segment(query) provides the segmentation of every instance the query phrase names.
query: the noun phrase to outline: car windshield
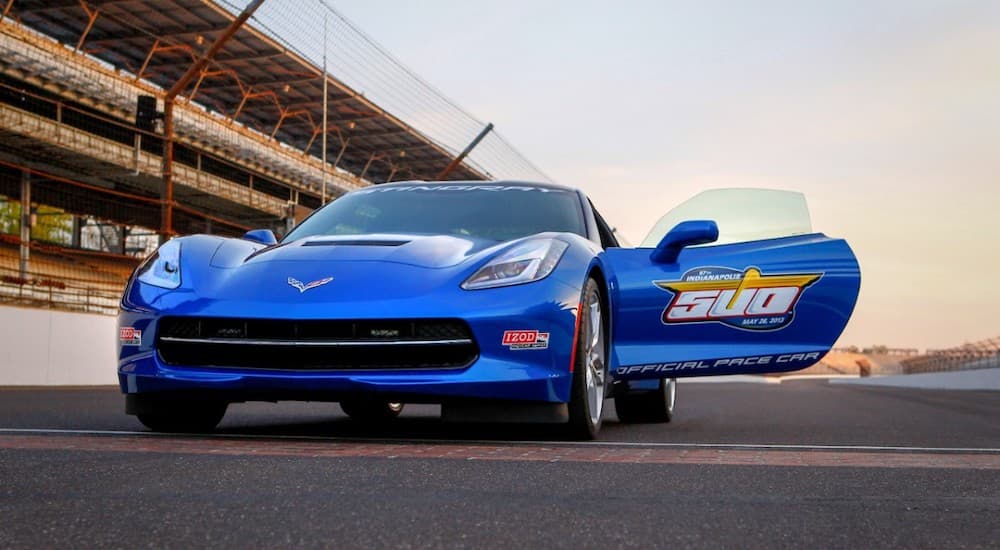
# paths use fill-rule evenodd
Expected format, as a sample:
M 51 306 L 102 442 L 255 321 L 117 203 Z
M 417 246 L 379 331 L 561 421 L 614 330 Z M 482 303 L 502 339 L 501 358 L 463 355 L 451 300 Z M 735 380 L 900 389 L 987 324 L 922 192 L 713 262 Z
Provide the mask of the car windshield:
M 576 192 L 555 188 L 526 186 L 481 184 L 477 185 L 407 185 L 375 186 L 343 196 L 308 218 L 288 234 L 284 240 L 289 241 L 312 236 L 383 234 L 419 234 L 467 236 L 496 241 L 505 241 L 547 231 L 575 233 L 585 237 L 580 201 Z

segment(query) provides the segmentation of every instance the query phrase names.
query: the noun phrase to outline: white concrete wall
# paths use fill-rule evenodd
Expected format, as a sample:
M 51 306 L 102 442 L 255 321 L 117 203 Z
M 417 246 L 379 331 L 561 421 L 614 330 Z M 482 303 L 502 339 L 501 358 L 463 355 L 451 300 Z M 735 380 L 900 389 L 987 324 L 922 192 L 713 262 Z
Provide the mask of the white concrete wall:
M 28 385 L 33 386 L 58 385 L 117 385 L 116 367 L 117 341 L 116 317 L 107 315 L 75 313 L 53 310 L 0 306 L 0 386 Z

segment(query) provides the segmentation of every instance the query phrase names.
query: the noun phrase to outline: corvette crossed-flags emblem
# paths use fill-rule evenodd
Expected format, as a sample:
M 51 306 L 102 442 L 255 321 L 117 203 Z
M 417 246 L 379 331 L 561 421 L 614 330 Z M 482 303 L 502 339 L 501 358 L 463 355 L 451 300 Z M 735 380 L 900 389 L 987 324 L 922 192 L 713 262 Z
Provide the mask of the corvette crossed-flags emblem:
M 300 294 L 306 291 L 326 284 L 333 280 L 333 277 L 329 277 L 322 279 L 313 281 L 308 283 L 304 283 L 292 277 L 288 277 L 287 282 L 289 285 L 299 290 Z

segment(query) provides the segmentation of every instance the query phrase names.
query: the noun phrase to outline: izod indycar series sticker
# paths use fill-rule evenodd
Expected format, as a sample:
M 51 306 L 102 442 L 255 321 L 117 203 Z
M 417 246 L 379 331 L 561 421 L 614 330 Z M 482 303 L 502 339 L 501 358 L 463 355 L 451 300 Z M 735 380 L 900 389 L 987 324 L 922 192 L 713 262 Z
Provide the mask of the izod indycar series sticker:
M 540 332 L 536 330 L 509 330 L 504 332 L 502 341 L 502 345 L 509 347 L 512 350 L 537 349 L 546 349 L 548 346 L 550 333 L 546 332 Z
M 822 277 L 822 273 L 784 274 L 764 274 L 756 267 L 748 267 L 744 271 L 723 267 L 703 267 L 690 270 L 678 281 L 653 281 L 656 286 L 673 294 L 673 298 L 663 312 L 661 321 L 666 324 L 700 322 L 718 322 L 742 329 L 755 330 L 776 330 L 786 326 L 793 321 L 795 306 L 805 289 Z
M 120 327 L 119 332 L 120 344 L 124 346 L 141 346 L 141 331 L 132 327 Z

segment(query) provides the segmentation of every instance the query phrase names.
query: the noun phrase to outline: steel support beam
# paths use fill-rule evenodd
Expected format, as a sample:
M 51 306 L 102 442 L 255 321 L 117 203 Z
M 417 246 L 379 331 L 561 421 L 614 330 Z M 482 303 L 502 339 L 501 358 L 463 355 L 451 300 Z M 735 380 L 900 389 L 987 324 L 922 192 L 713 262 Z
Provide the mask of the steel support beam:
M 236 110 L 230 117 L 230 125 L 237 121 L 248 100 L 264 97 L 270 97 L 278 109 L 282 109 L 280 102 L 277 96 L 273 91 L 253 92 L 251 88 L 249 88 L 243 94 L 241 101 Z
M 82 0 L 46 0 L 40 5 L 35 7 L 21 8 L 18 11 L 22 13 L 29 13 L 51 11 L 55 11 L 80 5 Z M 132 0 L 85 0 L 83 3 L 94 6 L 98 8 L 114 4 L 126 3 Z
M 313 132 L 307 144 L 303 149 L 302 154 L 304 156 L 308 156 L 311 149 L 316 139 L 322 131 L 322 127 L 319 128 L 314 128 Z
M 99 8 L 92 10 L 90 9 L 85 1 L 81 0 L 80 5 L 87 14 L 88 18 L 88 23 L 81 35 L 75 49 L 77 53 L 81 51 L 84 44 L 100 12 Z
M 369 158 L 364 167 L 364 168 L 360 174 L 359 177 L 363 179 L 365 175 L 374 161 L 378 158 L 376 153 L 372 153 Z
M 217 55 L 213 60 L 218 64 L 225 64 L 232 61 L 249 61 L 279 57 L 286 54 L 279 52 L 262 52 L 257 54 L 237 55 Z M 159 61 L 150 63 L 150 69 L 172 69 L 183 64 L 175 61 Z
M 243 86 L 250 88 L 258 89 L 265 88 L 269 86 L 279 87 L 287 85 L 293 85 L 298 83 L 315 81 L 321 75 L 293 72 L 295 73 L 287 73 L 288 77 L 280 77 L 252 82 L 242 82 Z M 211 90 L 239 86 L 240 84 L 235 81 L 215 81 L 215 82 L 203 84 L 200 88 L 206 90 Z M 213 73 L 209 73 L 205 76 L 213 76 Z M 214 73 L 214 75 L 222 74 L 224 73 Z
M 153 56 L 158 53 L 163 53 L 173 51 L 181 51 L 189 55 L 193 62 L 197 57 L 190 46 L 183 44 L 162 46 L 157 38 L 153 45 L 137 76 L 137 80 L 143 77 L 148 69 L 161 67 L 151 62 Z
M 76 248 L 81 248 L 81 234 L 84 223 L 79 215 L 72 215 L 72 222 L 71 247 Z
M 392 137 L 403 134 L 407 134 L 410 130 L 403 128 L 399 128 L 397 129 L 389 130 L 382 132 L 367 132 L 358 136 L 366 140 L 383 138 L 388 137 Z
M 292 118 L 300 117 L 307 122 L 313 127 L 315 132 L 316 124 L 311 119 L 310 113 L 308 111 L 304 110 L 293 111 L 285 109 L 280 109 L 280 117 L 269 137 L 272 141 L 276 136 L 280 129 L 287 119 Z M 307 115 L 304 117 L 301 115 Z
M 199 75 L 228 41 L 245 23 L 265 0 L 253 0 L 228 26 L 201 57 L 197 59 L 167 92 L 164 98 L 164 130 L 163 171 L 161 190 L 161 242 L 173 234 L 174 183 L 173 177 L 174 123 L 173 119 L 174 103 L 178 95 L 185 90 L 195 77 Z
M 174 101 L 164 101 L 164 114 L 163 167 L 163 175 L 160 192 L 161 200 L 161 218 L 160 239 L 162 245 L 173 233 L 173 193 L 174 189 L 173 178 L 174 125 L 173 115 Z
M 154 42 L 142 65 L 136 75 L 136 81 L 142 79 L 143 75 L 148 67 L 153 55 L 157 52 L 159 48 L 160 40 L 157 38 Z
M 199 76 L 197 81 L 191 93 L 186 97 L 185 102 L 189 103 L 194 100 L 195 97 L 202 88 L 202 83 L 208 78 L 219 76 L 232 75 L 227 71 L 211 71 L 203 70 Z M 238 81 L 230 85 L 234 85 L 239 86 Z
M 216 25 L 209 25 L 200 27 L 179 27 L 157 29 L 154 33 L 148 30 L 144 30 L 128 33 L 120 33 L 94 39 L 90 43 L 96 45 L 113 45 L 124 41 L 128 41 L 143 38 L 143 39 L 157 37 L 163 38 L 168 37 L 174 38 L 192 35 L 202 35 L 224 30 L 227 27 Z
M 13 5 L 14 1 L 15 0 L 8 0 L 3 10 L 0 14 L 0 21 L 4 21 L 2 20 L 7 16 Z
M 350 142 L 350 135 L 344 140 L 342 141 L 342 145 L 340 150 L 332 166 L 334 169 L 338 166 L 344 155 L 347 149 Z
M 326 202 L 327 196 L 328 146 L 329 102 L 329 93 L 328 86 L 329 80 L 327 62 L 327 16 L 324 11 L 323 42 L 322 92 L 323 96 L 322 103 L 322 113 L 321 130 L 322 134 L 321 147 L 322 176 L 321 187 L 321 208 Z
M 204 54 L 193 64 L 188 69 L 168 91 L 166 97 L 173 99 L 177 97 L 190 83 L 205 68 L 228 41 L 242 26 L 262 4 L 265 0 L 253 0 L 230 24 L 220 35 Z
M 488 123 L 487 125 L 459 155 L 454 158 L 443 171 L 439 173 L 436 179 L 441 180 L 445 180 L 462 162 L 468 155 L 486 136 L 494 127 L 493 123 Z
M 319 100 L 317 101 L 306 101 L 295 103 L 290 103 L 286 105 L 286 108 L 291 109 L 300 109 L 318 106 L 322 106 L 323 101 Z M 346 96 L 336 99 L 328 100 L 328 107 L 332 107 L 356 99 L 352 96 Z
M 30 262 L 31 220 L 31 174 L 26 170 L 22 170 L 20 184 L 21 211 L 20 224 L 20 250 L 19 273 L 21 280 L 29 280 Z

